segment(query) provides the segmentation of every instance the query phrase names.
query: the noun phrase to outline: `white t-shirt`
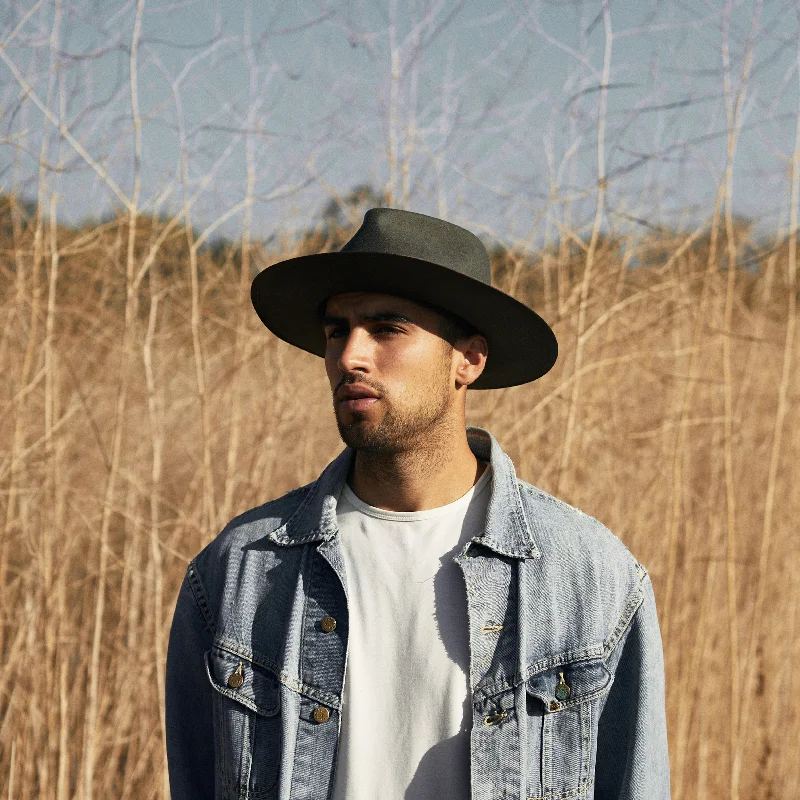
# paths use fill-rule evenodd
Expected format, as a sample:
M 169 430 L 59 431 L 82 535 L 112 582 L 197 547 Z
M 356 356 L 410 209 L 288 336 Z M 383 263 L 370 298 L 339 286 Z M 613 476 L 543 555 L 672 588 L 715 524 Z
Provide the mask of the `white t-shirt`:
M 463 497 L 442 507 L 418 512 L 392 512 L 364 504 L 345 483 L 338 501 L 337 515 L 347 577 L 350 628 L 344 687 L 340 741 L 332 800 L 429 800 L 468 800 L 470 795 L 469 736 L 472 719 L 469 679 L 469 652 L 466 592 L 460 567 L 452 561 L 470 538 L 480 534 L 485 526 L 491 468 L 488 464 L 479 480 Z

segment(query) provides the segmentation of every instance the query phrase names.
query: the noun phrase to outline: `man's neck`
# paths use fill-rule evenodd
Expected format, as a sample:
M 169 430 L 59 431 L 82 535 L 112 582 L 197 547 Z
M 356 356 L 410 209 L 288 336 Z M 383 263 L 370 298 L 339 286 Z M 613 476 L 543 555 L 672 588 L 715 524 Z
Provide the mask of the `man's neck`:
M 403 451 L 399 453 L 379 454 L 358 450 L 347 482 L 354 493 L 365 503 L 385 510 L 409 512 L 426 510 L 443 506 L 460 498 L 476 483 L 488 465 L 475 457 L 468 445 L 465 427 L 451 434 L 435 436 L 424 446 Z

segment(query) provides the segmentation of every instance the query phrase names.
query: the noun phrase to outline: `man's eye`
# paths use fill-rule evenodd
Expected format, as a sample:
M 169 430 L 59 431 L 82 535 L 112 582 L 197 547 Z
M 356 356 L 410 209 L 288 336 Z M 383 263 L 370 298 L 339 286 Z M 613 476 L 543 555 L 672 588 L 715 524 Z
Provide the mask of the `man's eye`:
M 373 329 L 373 334 L 394 334 L 403 332 L 399 328 L 388 325 L 382 325 Z M 348 329 L 338 327 L 340 328 L 332 328 L 327 334 L 327 338 L 330 339 L 338 338 L 342 335 L 346 336 L 349 333 Z

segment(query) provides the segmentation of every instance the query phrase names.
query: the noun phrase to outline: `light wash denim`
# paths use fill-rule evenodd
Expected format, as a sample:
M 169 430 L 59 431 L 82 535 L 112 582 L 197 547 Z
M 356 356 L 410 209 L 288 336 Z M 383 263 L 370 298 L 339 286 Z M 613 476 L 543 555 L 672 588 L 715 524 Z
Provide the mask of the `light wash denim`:
M 665 717 L 663 654 L 653 592 L 647 572 L 601 523 L 517 478 L 512 462 L 489 431 L 467 428 L 469 445 L 478 459 L 492 461 L 493 479 L 484 533 L 468 542 L 456 559 L 464 574 L 468 602 L 472 707 L 470 779 L 472 800 L 574 799 L 663 800 L 669 797 L 669 771 Z M 238 516 L 190 563 L 177 600 L 167 658 L 166 691 L 167 748 L 172 800 L 237 799 L 324 800 L 332 795 L 348 634 L 347 584 L 336 522 L 336 501 L 355 453 L 347 447 L 314 482 Z M 393 710 L 397 716 L 415 714 L 413 704 Z M 400 789 L 387 786 L 386 798 L 396 797 Z

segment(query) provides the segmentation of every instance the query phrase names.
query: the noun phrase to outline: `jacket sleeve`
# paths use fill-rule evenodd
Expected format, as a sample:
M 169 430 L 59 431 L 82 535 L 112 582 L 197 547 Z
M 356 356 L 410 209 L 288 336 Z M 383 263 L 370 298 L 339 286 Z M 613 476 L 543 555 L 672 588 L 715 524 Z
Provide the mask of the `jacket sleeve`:
M 212 691 L 205 667 L 205 653 L 212 647 L 213 637 L 210 621 L 206 619 L 190 582 L 191 564 L 179 592 L 170 633 L 166 664 L 165 699 L 166 731 L 166 744 L 171 794 L 172 800 L 213 800 L 215 793 L 215 760 L 212 701 Z
M 609 661 L 616 661 L 615 678 L 599 721 L 597 754 L 595 774 L 595 800 L 670 800 L 669 760 L 667 742 L 663 651 L 652 586 L 649 577 L 645 576 L 643 583 L 644 598 L 632 619 L 625 637 L 618 644 Z

